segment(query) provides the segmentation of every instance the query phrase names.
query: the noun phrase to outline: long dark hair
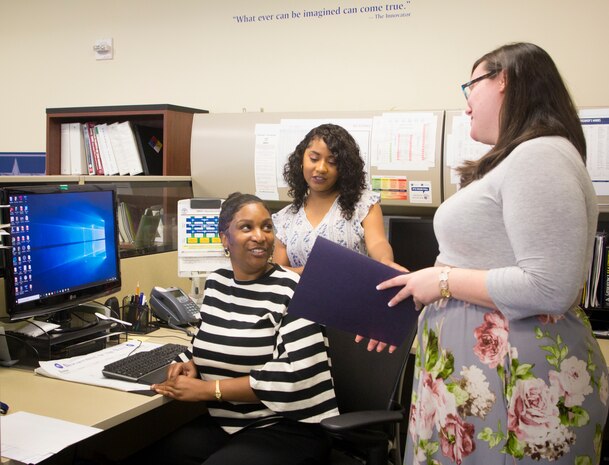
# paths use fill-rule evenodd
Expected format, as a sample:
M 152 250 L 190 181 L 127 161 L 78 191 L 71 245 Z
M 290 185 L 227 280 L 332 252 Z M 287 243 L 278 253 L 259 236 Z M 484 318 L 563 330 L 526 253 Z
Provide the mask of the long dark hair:
M 364 162 L 360 154 L 359 147 L 353 137 L 343 127 L 333 124 L 323 124 L 311 130 L 297 146 L 294 151 L 289 157 L 283 171 L 283 176 L 289 187 L 289 194 L 293 199 L 292 208 L 295 213 L 304 205 L 308 192 L 308 186 L 303 175 L 302 166 L 304 154 L 311 142 L 316 139 L 323 140 L 332 154 L 336 157 L 338 176 L 335 188 L 339 193 L 338 202 L 346 219 L 351 219 L 357 204 L 366 185 L 364 166 Z
M 505 73 L 506 85 L 504 98 L 499 117 L 499 133 L 497 142 L 489 152 L 477 161 L 467 161 L 457 170 L 461 177 L 461 188 L 471 182 L 482 177 L 500 163 L 520 144 L 528 140 L 543 136 L 561 136 L 567 139 L 576 147 L 585 164 L 586 156 L 586 143 L 576 108 L 555 64 L 547 52 L 534 44 L 526 43 L 516 43 L 503 46 L 483 56 L 474 63 L 472 72 L 483 62 L 488 72 Z
M 272 215 L 267 205 L 257 196 L 250 194 L 245 194 L 238 192 L 232 192 L 222 204 L 218 222 L 218 230 L 225 235 L 236 213 L 245 205 L 253 203 L 261 204 L 269 213 L 269 215 Z

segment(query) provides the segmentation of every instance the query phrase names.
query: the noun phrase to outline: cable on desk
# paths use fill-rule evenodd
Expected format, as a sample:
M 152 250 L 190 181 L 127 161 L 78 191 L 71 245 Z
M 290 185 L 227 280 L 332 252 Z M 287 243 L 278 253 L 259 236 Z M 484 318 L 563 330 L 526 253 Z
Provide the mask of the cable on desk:
M 110 306 L 106 305 L 106 303 L 98 302 L 100 301 L 95 300 L 93 302 L 109 310 L 110 311 L 110 315 L 114 317 L 114 318 L 121 319 L 121 316 L 119 312 L 115 310 Z
M 126 357 L 128 357 L 132 355 L 135 351 L 141 347 L 143 341 L 139 340 L 138 339 L 139 344 L 128 353 Z
M 37 361 L 39 362 L 40 360 L 40 355 L 38 350 L 24 339 L 20 337 L 4 332 L 3 336 L 12 338 L 20 342 L 24 345 L 30 348 L 35 355 Z
M 160 339 L 174 338 L 190 342 L 191 343 L 193 342 L 194 336 L 186 338 L 180 334 L 177 334 L 153 335 L 149 333 L 144 336 L 148 339 L 148 338 L 155 339 L 153 338 Z M 136 336 L 138 336 L 137 333 Z

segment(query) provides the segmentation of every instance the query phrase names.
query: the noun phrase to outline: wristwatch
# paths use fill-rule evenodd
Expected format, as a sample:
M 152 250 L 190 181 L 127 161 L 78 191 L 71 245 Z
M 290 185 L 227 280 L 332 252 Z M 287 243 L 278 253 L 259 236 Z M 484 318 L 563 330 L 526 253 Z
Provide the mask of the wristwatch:
M 449 288 L 448 279 L 451 268 L 449 267 L 443 267 L 439 275 L 439 282 L 440 294 L 442 298 L 451 298 L 451 293 Z

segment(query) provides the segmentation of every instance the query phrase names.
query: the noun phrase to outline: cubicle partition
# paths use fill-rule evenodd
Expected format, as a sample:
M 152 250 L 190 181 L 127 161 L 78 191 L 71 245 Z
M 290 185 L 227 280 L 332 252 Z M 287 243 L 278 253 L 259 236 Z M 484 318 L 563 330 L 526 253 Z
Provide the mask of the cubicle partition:
M 194 114 L 191 149 L 191 173 L 194 196 L 224 198 L 233 191 L 252 192 L 271 202 L 288 203 L 290 199 L 282 174 L 283 167 L 289 155 L 310 129 L 324 123 L 333 123 L 343 126 L 354 136 L 360 147 L 371 187 L 381 193 L 383 209 L 399 213 L 413 207 L 438 207 L 442 199 L 442 163 L 441 159 L 444 111 L 391 112 L 360 111 L 356 112 L 327 112 Z

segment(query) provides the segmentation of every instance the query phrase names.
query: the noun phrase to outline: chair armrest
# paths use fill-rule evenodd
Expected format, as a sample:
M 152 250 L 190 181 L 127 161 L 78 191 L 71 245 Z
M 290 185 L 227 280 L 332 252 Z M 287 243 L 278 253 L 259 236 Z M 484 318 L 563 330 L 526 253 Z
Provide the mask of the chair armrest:
M 324 419 L 320 423 L 323 428 L 331 432 L 338 432 L 351 430 L 356 428 L 385 423 L 394 423 L 402 421 L 405 416 L 404 412 L 401 410 L 387 411 L 389 410 L 372 410 L 370 411 L 351 412 Z

